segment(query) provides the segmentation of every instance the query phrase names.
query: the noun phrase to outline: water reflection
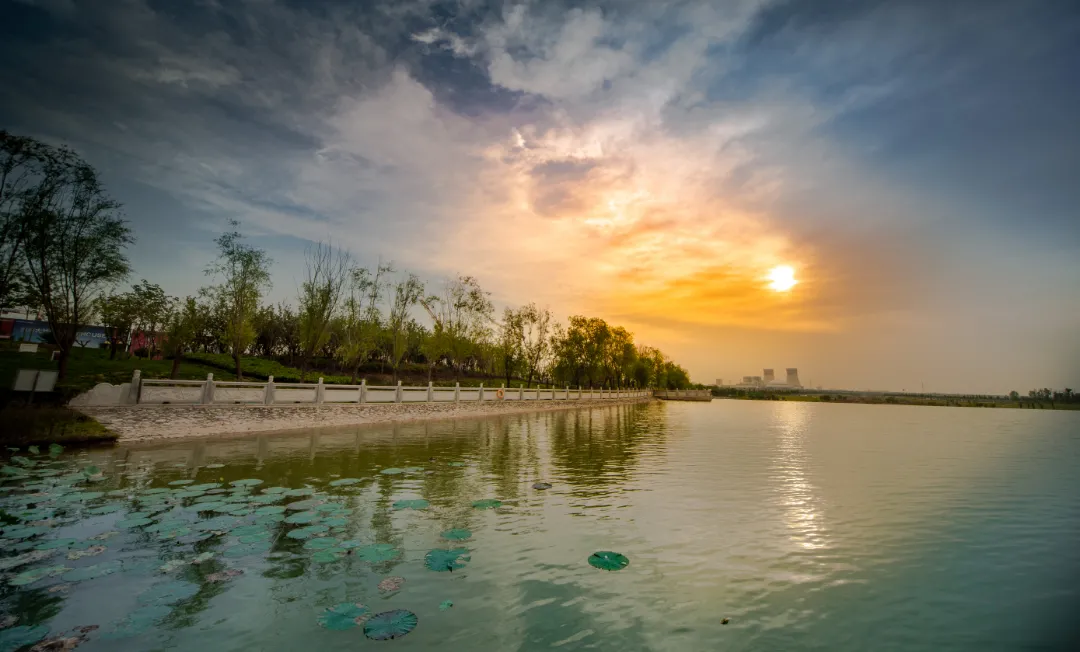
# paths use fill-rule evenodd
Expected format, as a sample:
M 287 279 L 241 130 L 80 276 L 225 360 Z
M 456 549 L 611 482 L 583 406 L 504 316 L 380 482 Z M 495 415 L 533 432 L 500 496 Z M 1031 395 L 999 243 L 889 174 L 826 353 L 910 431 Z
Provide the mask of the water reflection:
M 828 531 L 821 509 L 820 499 L 815 495 L 815 489 L 809 478 L 810 457 L 806 449 L 806 437 L 811 413 L 805 404 L 794 402 L 777 402 L 773 404 L 773 417 L 778 429 L 776 452 L 772 465 L 774 481 L 773 485 L 779 493 L 790 540 L 802 549 L 811 551 L 828 547 Z

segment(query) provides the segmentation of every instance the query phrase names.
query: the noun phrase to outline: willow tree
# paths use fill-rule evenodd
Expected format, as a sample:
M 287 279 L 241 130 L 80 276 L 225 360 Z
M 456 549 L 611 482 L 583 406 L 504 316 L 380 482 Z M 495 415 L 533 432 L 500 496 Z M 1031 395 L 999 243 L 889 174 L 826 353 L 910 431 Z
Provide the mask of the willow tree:
M 163 343 L 163 348 L 166 355 L 172 358 L 172 364 L 170 378 L 174 379 L 178 377 L 179 367 L 184 355 L 192 346 L 196 338 L 200 325 L 200 312 L 198 304 L 195 298 L 189 296 L 181 303 L 173 308 L 164 319 L 165 335 Z
M 32 291 L 44 309 L 53 338 L 59 351 L 59 379 L 66 379 L 69 359 L 79 328 L 89 323 L 98 300 L 104 290 L 126 277 L 130 268 L 124 249 L 134 241 L 127 223 L 120 216 L 120 204 L 107 195 L 93 168 L 68 148 L 52 148 L 39 144 L 42 160 L 40 175 L 26 191 L 18 209 L 24 234 L 21 249 L 24 270 Z
M 400 365 L 410 347 L 414 342 L 410 340 L 410 310 L 423 298 L 424 286 L 417 276 L 413 274 L 409 274 L 404 278 L 400 280 L 393 285 L 393 298 L 391 303 L 386 325 L 386 333 L 389 340 L 390 350 L 390 360 L 393 371 L 393 381 L 398 381 Z
M 218 284 L 207 288 L 207 293 L 212 300 L 223 321 L 224 339 L 235 364 L 235 373 L 238 380 L 242 379 L 241 357 L 251 344 L 256 335 L 252 322 L 263 294 L 270 286 L 269 268 L 272 262 L 265 251 L 243 243 L 242 236 L 236 229 L 239 225 L 237 221 L 230 221 L 230 225 L 234 230 L 223 234 L 216 240 L 219 251 L 218 260 L 206 269 L 206 274 L 220 280 Z
M 450 361 L 456 378 L 475 344 L 489 335 L 488 324 L 492 321 L 493 306 L 489 298 L 489 293 L 482 290 L 476 278 L 463 275 L 444 283 L 441 294 L 424 297 L 419 300 L 433 321 L 432 338 L 424 355 L 437 357 L 445 355 Z
M 355 384 L 359 368 L 370 356 L 377 346 L 381 325 L 379 306 L 385 291 L 385 275 L 393 271 L 392 267 L 379 263 L 374 273 L 360 267 L 351 271 L 350 295 L 344 302 L 343 313 L 338 322 L 337 344 L 335 356 L 342 366 L 351 371 L 351 383 Z
M 312 356 L 329 342 L 331 334 L 331 322 L 341 302 L 347 284 L 352 275 L 351 258 L 348 253 L 320 242 L 306 250 L 306 278 L 299 291 L 299 328 L 301 360 L 301 383 L 305 380 Z

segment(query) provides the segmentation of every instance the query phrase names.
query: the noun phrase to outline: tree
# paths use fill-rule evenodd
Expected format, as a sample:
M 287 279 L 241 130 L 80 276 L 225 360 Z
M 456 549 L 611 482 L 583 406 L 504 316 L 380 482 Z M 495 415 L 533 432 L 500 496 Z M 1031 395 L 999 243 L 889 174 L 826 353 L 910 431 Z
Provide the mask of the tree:
M 177 377 L 183 356 L 189 349 L 195 340 L 200 321 L 199 306 L 195 298 L 188 296 L 181 305 L 170 311 L 165 320 L 165 336 L 163 347 L 167 356 L 171 357 L 173 361 L 170 376 L 173 380 Z
M 115 293 L 111 292 L 107 295 L 103 295 L 98 298 L 96 309 L 99 318 L 106 331 L 110 348 L 110 360 L 115 359 L 118 348 L 126 350 L 130 333 L 136 322 L 138 308 L 132 293 Z
M 30 289 L 23 265 L 23 248 L 29 234 L 30 218 L 39 203 L 48 199 L 48 187 L 42 187 L 47 161 L 57 154 L 47 146 L 31 138 L 13 135 L 0 129 L 0 307 L 9 307 L 26 302 L 25 292 Z
M 522 308 L 520 312 L 522 335 L 522 345 L 523 361 L 526 385 L 530 387 L 534 379 L 538 379 L 544 369 L 546 359 L 551 348 L 551 324 L 552 316 L 550 310 L 538 308 L 535 304 L 530 303 Z
M 393 285 L 393 297 L 387 321 L 387 332 L 390 348 L 390 358 L 394 382 L 398 381 L 399 367 L 410 345 L 409 330 L 409 310 L 423 298 L 424 286 L 416 275 L 410 274 Z
M 351 383 L 355 384 L 359 368 L 371 355 L 376 348 L 381 325 L 379 305 L 385 290 L 384 276 L 393 271 L 390 266 L 379 264 L 373 274 L 363 267 L 352 270 L 352 280 L 349 297 L 345 301 L 344 310 L 338 326 L 338 340 L 335 356 L 342 365 L 351 372 Z
M 208 293 L 223 317 L 224 340 L 235 364 L 235 373 L 238 380 L 242 379 L 241 358 L 256 336 L 252 321 L 264 291 L 270 288 L 269 268 L 272 262 L 265 252 L 242 242 L 242 235 L 235 229 L 240 225 L 235 221 L 230 221 L 230 226 L 235 230 L 225 233 L 216 240 L 219 250 L 219 259 L 207 268 L 206 274 L 221 280 L 219 284 L 208 288 Z
M 519 369 L 523 364 L 525 357 L 524 309 L 515 310 L 507 306 L 504 310 L 502 323 L 499 325 L 496 352 L 498 362 L 501 366 L 506 385 L 509 386 L 513 377 L 519 373 Z
M 433 360 L 445 355 L 449 360 L 456 378 L 464 368 L 476 342 L 485 338 L 489 333 L 487 325 L 491 320 L 494 308 L 489 298 L 489 293 L 482 290 L 474 277 L 461 275 L 444 283 L 441 295 L 424 296 L 419 300 L 433 321 L 432 337 L 425 352 Z
M 33 291 L 40 300 L 59 351 L 59 380 L 66 378 L 68 361 L 79 327 L 88 323 L 101 292 L 127 276 L 130 267 L 123 250 L 134 241 L 127 223 L 119 215 L 120 204 L 108 197 L 93 168 L 70 150 L 48 148 L 40 178 L 22 203 L 20 219 L 25 220 L 25 236 L 22 248 L 25 269 Z
M 349 253 L 334 249 L 328 244 L 324 246 L 321 242 L 306 250 L 306 280 L 301 286 L 298 298 L 299 308 L 299 331 L 301 347 L 301 383 L 305 378 L 311 357 L 328 343 L 331 335 L 330 324 L 341 301 L 344 290 L 352 272 Z
M 1018 392 L 1014 390 L 1009 393 L 1010 400 L 1014 401 L 1018 400 L 1020 396 Z
M 135 327 L 142 332 L 145 339 L 148 359 L 153 359 L 158 347 L 158 333 L 173 311 L 176 299 L 165 294 L 161 285 L 149 283 L 146 279 L 142 279 L 140 283 L 135 284 L 130 295 L 135 307 Z

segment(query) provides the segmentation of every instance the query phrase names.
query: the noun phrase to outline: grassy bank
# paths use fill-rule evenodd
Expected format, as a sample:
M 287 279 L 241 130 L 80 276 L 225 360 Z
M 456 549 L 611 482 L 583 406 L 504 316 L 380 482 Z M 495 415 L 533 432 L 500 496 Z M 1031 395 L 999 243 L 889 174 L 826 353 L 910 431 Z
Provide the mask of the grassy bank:
M 116 434 L 90 417 L 81 414 L 63 406 L 41 405 L 10 404 L 0 410 L 0 423 L 4 424 L 0 436 L 0 444 L 12 447 L 57 444 L 64 445 L 114 442 L 118 438 Z

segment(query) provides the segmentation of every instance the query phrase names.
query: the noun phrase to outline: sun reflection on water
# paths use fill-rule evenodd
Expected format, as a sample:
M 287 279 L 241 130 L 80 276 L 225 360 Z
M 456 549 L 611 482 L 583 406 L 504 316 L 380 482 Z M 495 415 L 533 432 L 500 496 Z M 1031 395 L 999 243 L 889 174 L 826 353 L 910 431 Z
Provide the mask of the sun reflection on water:
M 784 520 L 790 532 L 790 540 L 805 550 L 817 550 L 829 547 L 827 527 L 820 509 L 820 500 L 815 494 L 815 488 L 808 478 L 809 456 L 805 448 L 804 438 L 811 412 L 805 406 L 797 403 L 779 402 L 775 404 L 774 417 L 779 431 L 774 468 L 774 478 L 777 482 L 784 511 Z

